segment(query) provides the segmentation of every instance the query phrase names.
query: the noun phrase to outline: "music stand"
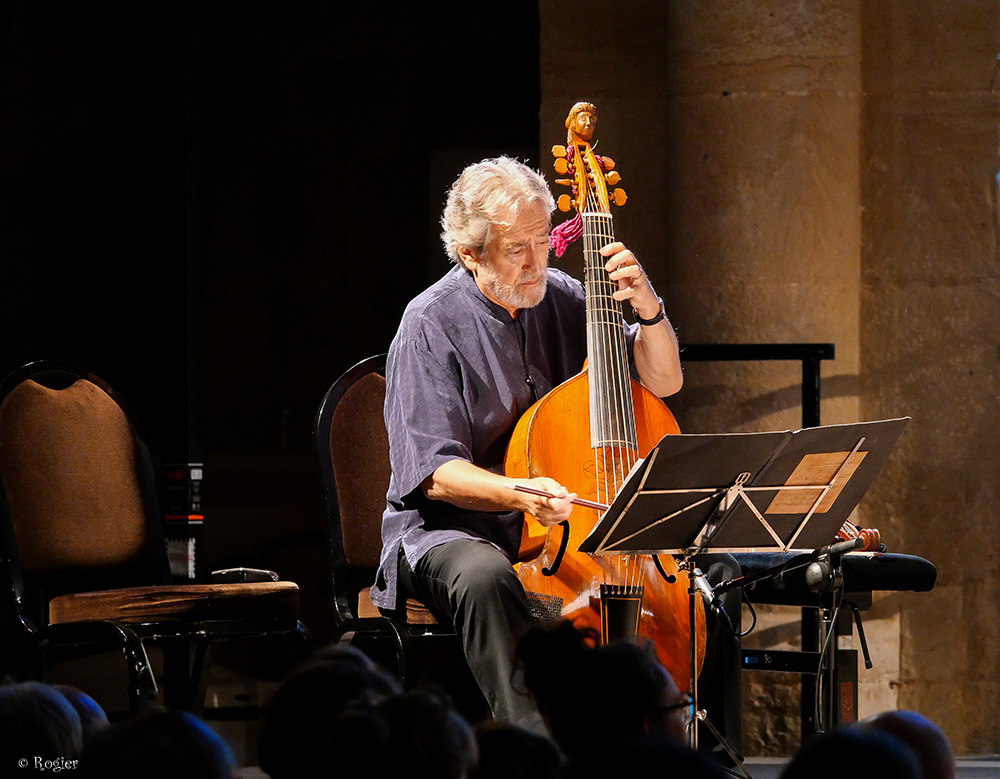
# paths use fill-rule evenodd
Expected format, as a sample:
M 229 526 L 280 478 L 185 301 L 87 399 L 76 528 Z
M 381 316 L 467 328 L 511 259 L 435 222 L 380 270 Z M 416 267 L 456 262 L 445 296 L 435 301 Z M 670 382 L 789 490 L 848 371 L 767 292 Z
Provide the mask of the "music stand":
M 884 465 L 909 418 L 759 433 L 665 435 L 646 457 L 636 463 L 613 502 L 578 549 L 594 555 L 669 554 L 681 556 L 689 579 L 691 654 L 691 691 L 697 719 L 704 722 L 741 769 L 739 758 L 697 707 L 696 627 L 697 570 L 690 558 L 703 552 L 814 551 L 829 545 Z M 697 728 L 692 724 L 692 746 L 697 747 Z

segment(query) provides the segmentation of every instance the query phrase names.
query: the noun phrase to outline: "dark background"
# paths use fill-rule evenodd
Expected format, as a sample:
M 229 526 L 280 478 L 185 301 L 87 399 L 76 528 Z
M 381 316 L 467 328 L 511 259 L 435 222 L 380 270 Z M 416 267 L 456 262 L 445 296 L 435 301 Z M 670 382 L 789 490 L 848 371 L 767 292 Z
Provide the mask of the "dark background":
M 186 2 L 62 2 L 18 0 L 0 5 L 0 376 L 31 360 L 54 358 L 76 362 L 108 380 L 130 404 L 159 463 L 205 462 L 202 572 L 231 564 L 275 566 L 323 600 L 322 545 L 324 521 L 310 435 L 313 418 L 325 390 L 346 369 L 369 354 L 386 351 L 406 302 L 448 268 L 436 225 L 447 187 L 466 163 L 503 152 L 537 163 L 539 131 L 538 14 L 535 2 L 448 4 Z M 274 550 L 290 547 L 298 551 L 281 558 Z
M 5 3 L 0 14 L 2 68 L 0 255 L 2 262 L 0 368 L 4 373 L 28 360 L 51 356 L 78 361 L 107 378 L 132 402 L 155 449 L 170 460 L 198 459 L 199 452 L 306 450 L 313 413 L 327 385 L 354 361 L 387 347 L 404 304 L 446 268 L 435 225 L 446 187 L 465 163 L 496 152 L 537 156 L 539 101 L 537 7 L 527 2 L 386 7 L 382 4 L 192 2 L 188 3 L 24 2 Z

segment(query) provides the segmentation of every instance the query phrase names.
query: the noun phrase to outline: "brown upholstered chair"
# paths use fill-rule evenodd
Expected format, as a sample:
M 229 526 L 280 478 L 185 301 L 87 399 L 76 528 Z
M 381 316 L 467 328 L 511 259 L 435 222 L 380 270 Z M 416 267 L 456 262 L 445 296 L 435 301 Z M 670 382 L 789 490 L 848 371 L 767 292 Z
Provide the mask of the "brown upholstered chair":
M 365 359 L 350 369 L 331 386 L 322 401 L 317 414 L 314 431 L 329 525 L 333 599 L 336 624 L 336 639 L 349 642 L 357 636 L 387 636 L 394 642 L 400 678 L 406 683 L 414 682 L 412 640 L 420 636 L 453 634 L 453 627 L 438 621 L 423 604 L 413 599 L 407 600 L 405 614 L 384 615 L 373 605 L 369 593 L 379 562 L 381 547 L 381 522 L 390 476 L 388 439 L 383 417 L 386 354 Z
M 136 711 L 158 695 L 158 685 L 145 650 L 147 642 L 162 642 L 165 650 L 164 703 L 173 707 L 197 709 L 204 692 L 204 677 L 214 645 L 223 639 L 292 633 L 305 652 L 310 636 L 298 619 L 298 586 L 290 582 L 173 585 L 171 579 L 158 508 L 150 454 L 113 390 L 97 377 L 63 363 L 38 362 L 15 371 L 0 386 L 0 507 L 5 595 L 13 621 L 3 632 L 12 632 L 16 675 L 44 679 L 49 650 L 120 645 L 128 664 L 130 705 Z

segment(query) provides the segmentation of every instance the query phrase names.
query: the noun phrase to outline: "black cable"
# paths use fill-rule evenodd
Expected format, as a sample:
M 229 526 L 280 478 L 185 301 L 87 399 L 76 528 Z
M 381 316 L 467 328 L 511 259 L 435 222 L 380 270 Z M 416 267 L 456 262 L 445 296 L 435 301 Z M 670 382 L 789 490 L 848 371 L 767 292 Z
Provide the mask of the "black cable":
M 743 592 L 742 600 L 746 605 L 750 612 L 752 619 L 750 627 L 745 631 L 739 634 L 739 638 L 747 637 L 755 628 L 757 623 L 757 615 L 752 603 L 746 596 L 745 590 Z
M 820 648 L 819 665 L 816 675 L 815 690 L 815 706 L 814 715 L 818 731 L 824 731 L 822 712 L 822 699 L 821 692 L 823 684 L 824 671 L 829 643 L 836 630 L 836 626 L 842 602 L 843 588 L 837 590 L 835 598 L 836 604 L 833 611 L 829 629 Z M 830 694 L 834 694 L 831 689 Z

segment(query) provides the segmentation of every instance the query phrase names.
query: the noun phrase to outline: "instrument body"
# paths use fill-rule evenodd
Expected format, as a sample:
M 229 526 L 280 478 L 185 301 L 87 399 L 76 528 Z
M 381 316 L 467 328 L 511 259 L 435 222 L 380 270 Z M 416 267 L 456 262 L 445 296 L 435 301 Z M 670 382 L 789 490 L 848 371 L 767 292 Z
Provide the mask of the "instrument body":
M 676 563 L 670 555 L 660 558 L 667 575 L 677 575 L 674 584 L 664 581 L 650 556 L 632 556 L 628 559 L 596 557 L 575 551 L 596 524 L 601 512 L 576 505 L 569 520 L 568 550 L 554 575 L 547 576 L 543 571 L 552 567 L 562 541 L 559 527 L 548 529 L 527 515 L 523 532 L 518 576 L 527 591 L 562 600 L 562 616 L 599 631 L 602 627 L 600 586 L 605 583 L 642 582 L 643 596 L 637 635 L 654 643 L 659 660 L 680 684 L 690 677 L 690 638 L 687 576 L 679 575 Z M 557 387 L 528 410 L 517 425 L 508 448 L 505 469 L 508 475 L 528 478 L 545 475 L 573 488 L 581 498 L 600 502 L 598 480 L 618 453 L 591 448 L 586 419 L 589 407 L 589 375 L 586 370 Z M 672 415 L 663 402 L 633 381 L 631 385 L 636 412 L 639 454 L 644 457 L 664 434 L 680 432 Z M 697 668 L 703 662 L 705 629 L 703 604 L 699 596 L 697 618 Z
M 505 474 L 517 478 L 550 477 L 590 501 L 609 506 L 635 463 L 655 446 L 664 435 L 680 431 L 666 404 L 630 377 L 620 303 L 611 297 L 618 285 L 609 278 L 600 249 L 614 240 L 609 204 L 626 200 L 620 189 L 610 195 L 606 184 L 619 180 L 603 166 L 611 161 L 595 155 L 588 141 L 593 122 L 584 127 L 570 113 L 568 147 L 554 147 L 557 171 L 571 174 L 572 199 L 560 198 L 560 208 L 576 207 L 579 232 L 584 236 L 585 286 L 587 305 L 588 365 L 581 373 L 555 388 L 526 412 L 515 427 L 505 458 Z M 690 601 L 686 576 L 678 576 L 678 566 L 671 555 L 659 559 L 669 582 L 657 570 L 653 557 L 644 554 L 597 557 L 575 551 L 600 519 L 597 509 L 574 505 L 564 539 L 562 527 L 546 529 L 532 517 L 526 515 L 517 574 L 527 591 L 561 600 L 563 617 L 599 630 L 607 628 L 608 602 L 623 594 L 640 605 L 634 625 L 635 634 L 653 642 L 660 660 L 676 681 L 690 679 Z M 704 656 L 704 603 L 698 597 L 695 617 L 697 640 L 695 662 L 699 670 Z

